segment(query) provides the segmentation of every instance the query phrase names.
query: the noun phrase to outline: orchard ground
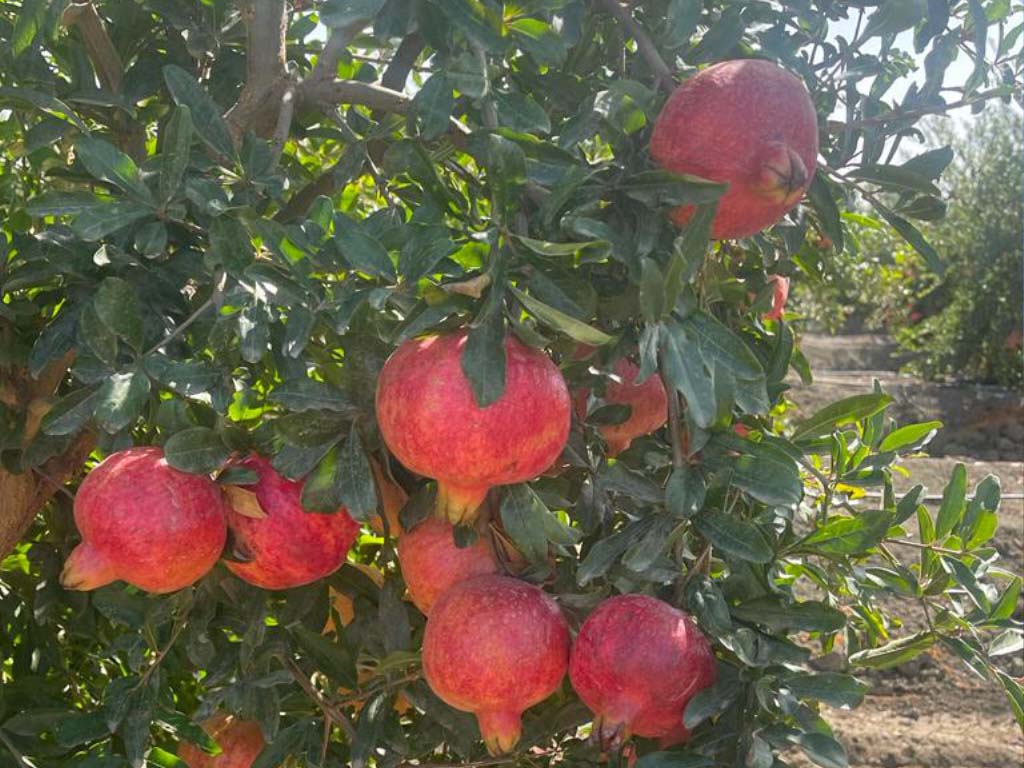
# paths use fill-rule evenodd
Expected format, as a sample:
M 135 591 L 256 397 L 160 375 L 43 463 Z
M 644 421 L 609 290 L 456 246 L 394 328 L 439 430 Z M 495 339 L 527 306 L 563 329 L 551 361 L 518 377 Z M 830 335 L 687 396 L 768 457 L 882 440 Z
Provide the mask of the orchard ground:
M 1024 761 L 1024 737 L 1014 721 L 1001 690 L 975 676 L 958 658 L 938 645 L 932 651 L 894 669 L 862 675 L 872 686 L 860 708 L 847 711 L 827 707 L 827 717 L 849 751 L 850 765 L 859 768 L 1008 768 Z M 896 478 L 897 491 L 904 491 L 916 483 L 924 484 L 930 495 L 940 493 L 955 464 L 962 461 L 967 466 L 970 488 L 989 472 L 1001 478 L 1004 501 L 1001 525 L 993 543 L 1007 563 L 1024 564 L 1024 445 L 1018 444 L 1015 460 L 988 461 L 964 453 L 914 459 L 905 462 L 912 478 Z M 860 382 L 859 390 L 870 391 L 872 376 L 896 376 L 883 339 L 875 336 L 833 337 L 821 335 L 802 340 L 815 371 L 823 381 L 807 388 L 798 388 L 791 395 L 801 412 L 811 412 L 829 397 L 828 373 L 837 372 L 847 379 Z M 905 376 L 906 400 L 925 418 L 941 418 L 943 414 L 926 412 L 935 405 L 927 396 L 928 384 Z M 920 610 L 904 605 L 908 634 L 926 628 L 925 618 Z M 1003 657 L 1005 671 L 1016 677 L 1024 676 L 1024 658 L 1019 653 Z M 983 426 L 946 424 L 948 429 L 983 435 Z M 802 768 L 814 765 L 796 753 L 792 762 Z M 1016 617 L 1024 616 L 1024 598 L 1018 603 Z M 1008 397 L 1020 399 L 1020 393 L 1006 393 Z M 934 513 L 938 502 L 929 502 Z M 910 551 L 898 554 L 914 557 Z

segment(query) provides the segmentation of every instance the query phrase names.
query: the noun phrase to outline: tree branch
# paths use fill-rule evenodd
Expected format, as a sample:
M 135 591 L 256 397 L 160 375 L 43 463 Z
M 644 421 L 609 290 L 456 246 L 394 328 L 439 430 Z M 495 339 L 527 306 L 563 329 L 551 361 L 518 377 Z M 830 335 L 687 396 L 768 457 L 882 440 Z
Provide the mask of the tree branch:
M 299 101 L 304 106 L 315 106 L 323 108 L 333 107 L 342 104 L 360 104 L 377 110 L 404 115 L 409 111 L 411 100 L 402 93 L 374 84 L 348 80 L 322 80 L 318 81 L 310 79 L 301 84 L 299 91 Z
M 334 29 L 332 33 L 317 58 L 317 62 L 309 77 L 310 80 L 333 80 L 337 73 L 337 65 L 349 44 L 362 30 L 370 19 L 360 19 L 346 26 Z
M 124 65 L 107 32 L 104 24 L 91 2 L 70 4 L 62 15 L 62 25 L 67 28 L 77 28 L 88 56 L 94 67 L 103 89 L 115 94 L 121 94 L 124 75 Z
M 286 85 L 286 48 L 287 12 L 285 0 L 248 0 L 242 6 L 242 15 L 247 28 L 246 81 L 235 105 L 224 115 L 235 142 L 239 143 L 244 132 L 251 129 L 258 135 L 266 137 L 274 130 L 282 93 Z
M 648 67 L 654 75 L 658 86 L 668 93 L 672 92 L 676 84 L 671 71 L 663 59 L 649 36 L 633 17 L 631 11 L 617 0 L 598 0 L 598 4 L 613 15 L 631 37 L 636 41 L 638 50 Z
M 424 47 L 424 41 L 418 33 L 411 33 L 402 40 L 381 78 L 381 85 L 386 88 L 397 91 L 403 90 L 411 70 Z
M 273 165 L 276 166 L 280 160 L 284 145 L 290 132 L 295 105 L 296 87 L 292 82 L 286 88 L 282 97 L 277 123 L 271 143 L 270 149 Z

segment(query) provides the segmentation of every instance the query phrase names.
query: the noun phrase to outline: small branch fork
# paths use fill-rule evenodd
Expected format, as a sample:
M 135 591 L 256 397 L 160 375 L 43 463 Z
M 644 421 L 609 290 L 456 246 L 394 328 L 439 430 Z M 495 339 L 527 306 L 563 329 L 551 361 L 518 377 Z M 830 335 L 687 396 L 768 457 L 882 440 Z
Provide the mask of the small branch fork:
M 597 0 L 599 6 L 603 8 L 613 15 L 626 32 L 636 41 L 638 51 L 653 74 L 659 87 L 667 93 L 671 93 L 676 85 L 671 69 L 667 65 L 648 34 L 634 18 L 629 8 L 623 5 L 617 0 Z

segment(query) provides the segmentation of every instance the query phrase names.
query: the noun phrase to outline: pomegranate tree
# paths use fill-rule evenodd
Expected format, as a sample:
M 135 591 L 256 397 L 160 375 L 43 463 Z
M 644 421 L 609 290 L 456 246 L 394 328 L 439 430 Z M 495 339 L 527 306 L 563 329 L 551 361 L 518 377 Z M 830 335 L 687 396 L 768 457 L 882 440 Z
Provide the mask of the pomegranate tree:
M 450 706 L 475 714 L 484 741 L 490 754 L 507 753 L 517 744 L 521 733 L 521 716 L 526 709 L 550 696 L 559 687 L 567 669 L 570 641 L 568 627 L 556 603 L 537 587 L 511 577 L 484 575 L 458 584 L 444 594 L 434 606 L 428 620 L 423 643 L 423 668 L 427 681 L 434 692 Z
M 777 222 L 798 203 L 812 181 L 818 150 L 818 123 L 815 108 L 801 80 L 772 62 L 754 59 L 727 61 L 708 67 L 687 80 L 673 92 L 658 117 L 651 139 L 650 152 L 655 162 L 667 170 L 729 184 L 719 203 L 711 231 L 715 239 L 748 237 Z M 685 224 L 693 215 L 693 207 L 681 207 L 672 214 L 677 224 Z
M 427 616 L 438 598 L 454 585 L 475 576 L 495 573 L 498 568 L 494 553 L 486 538 L 479 535 L 470 546 L 458 547 L 455 541 L 455 529 L 451 524 L 438 518 L 429 518 L 401 536 L 397 545 L 398 558 L 410 597 L 415 605 Z
M 697 692 L 713 683 L 716 677 L 715 659 L 708 642 L 687 614 L 653 597 L 642 595 L 621 595 L 604 601 L 584 622 L 576 639 L 571 656 L 569 674 L 574 689 L 594 715 L 594 733 L 603 746 L 618 747 L 633 735 L 677 741 L 687 737 L 682 722 L 684 707 Z
M 178 757 L 190 768 L 250 768 L 265 746 L 265 742 L 260 727 L 256 722 L 244 720 L 220 711 L 203 723 L 203 729 L 217 744 L 221 751 L 217 756 L 210 755 L 192 743 L 182 742 L 178 749 Z
M 330 515 L 305 511 L 301 502 L 303 482 L 290 480 L 279 474 L 265 457 L 254 455 L 241 460 L 237 465 L 254 470 L 259 474 L 255 485 L 242 487 L 242 494 L 234 493 L 227 517 L 231 532 L 236 559 L 227 561 L 227 567 L 243 580 L 265 589 L 286 589 L 307 584 L 334 572 L 342 565 L 359 532 L 359 526 L 342 507 Z
M 385 363 L 377 384 L 376 409 L 381 433 L 390 451 L 410 470 L 437 480 L 437 505 L 439 514 L 454 523 L 471 522 L 490 487 L 521 482 L 538 476 L 556 460 L 567 440 L 571 417 L 569 393 L 560 371 L 544 353 L 526 346 L 511 335 L 505 340 L 506 382 L 503 395 L 485 408 L 478 405 L 462 365 L 467 336 L 465 331 L 410 340 L 401 345 Z
M 66 560 L 60 581 L 68 589 L 92 590 L 120 579 L 149 592 L 164 593 L 176 591 L 194 583 L 208 572 L 220 557 L 226 538 L 225 507 L 219 487 L 207 477 L 187 474 L 172 468 L 166 461 L 162 450 L 155 447 L 137 447 L 113 453 L 91 471 L 75 495 L 74 518 L 83 540 Z

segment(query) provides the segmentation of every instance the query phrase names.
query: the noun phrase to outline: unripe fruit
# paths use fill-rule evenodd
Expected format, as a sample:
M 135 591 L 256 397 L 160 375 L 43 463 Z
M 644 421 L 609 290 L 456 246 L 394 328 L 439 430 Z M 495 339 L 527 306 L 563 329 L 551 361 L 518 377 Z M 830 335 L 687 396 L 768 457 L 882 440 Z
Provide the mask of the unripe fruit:
M 478 406 L 461 364 L 468 334 L 459 332 L 410 340 L 401 345 L 384 364 L 377 385 L 376 408 L 381 433 L 390 451 L 410 470 L 437 480 L 438 514 L 454 523 L 471 522 L 491 486 L 520 483 L 538 476 L 558 457 L 567 440 L 571 420 L 569 391 L 558 369 L 546 355 L 510 337 L 506 340 L 506 387 L 500 399 L 484 408 Z
M 236 551 L 248 559 L 244 562 L 227 561 L 226 566 L 243 580 L 265 589 L 286 589 L 307 584 L 329 575 L 342 565 L 359 532 L 359 526 L 342 507 L 331 515 L 307 512 L 301 505 L 303 482 L 289 480 L 273 469 L 269 460 L 260 456 L 251 456 L 239 462 L 240 466 L 255 470 L 260 478 L 255 485 L 246 486 L 241 490 L 254 494 L 260 510 L 243 509 L 234 499 L 228 511 L 228 520 Z
M 423 647 L 423 665 L 425 677 L 434 693 L 454 708 L 475 714 L 485 743 L 491 755 L 509 752 L 519 740 L 522 726 L 521 715 L 529 707 L 545 699 L 559 688 L 566 671 L 570 645 L 569 629 L 555 602 L 535 586 L 509 577 L 486 575 L 462 582 L 446 592 L 434 606 L 426 626 Z
M 83 539 L 66 561 L 60 581 L 68 589 L 91 590 L 120 579 L 148 592 L 167 593 L 189 586 L 207 573 L 219 558 L 226 540 L 225 505 L 219 487 L 207 477 L 189 474 L 174 469 L 166 462 L 162 449 L 155 447 L 137 447 L 114 453 L 92 470 L 77 492 L 74 505 L 75 521 Z
M 675 173 L 690 174 L 730 185 L 720 201 L 712 226 L 712 236 L 717 239 L 748 237 L 774 224 L 799 202 L 813 178 L 818 148 L 817 115 L 802 80 L 774 64 L 763 60 L 734 60 L 713 65 L 693 76 L 672 93 L 655 124 L 649 149 L 656 164 Z M 692 205 L 675 209 L 672 219 L 684 225 L 694 213 Z
M 609 404 L 623 404 L 631 407 L 629 418 L 619 424 L 603 425 L 598 428 L 607 445 L 607 455 L 614 456 L 628 449 L 634 439 L 654 432 L 666 423 L 668 402 L 666 390 L 658 374 L 651 375 L 640 384 L 634 383 L 640 370 L 638 366 L 626 358 L 619 358 L 612 367 L 617 379 L 609 379 L 606 385 L 604 399 Z M 577 413 L 581 418 L 585 415 L 586 391 L 582 390 L 577 395 Z
M 461 548 L 456 545 L 454 538 L 454 527 L 446 521 L 436 518 L 429 518 L 404 534 L 398 541 L 397 552 L 400 565 L 412 601 L 425 615 L 429 615 L 432 607 L 438 598 L 454 585 L 475 576 L 497 573 L 498 568 L 493 551 L 484 537 L 480 536 L 469 546 Z
M 250 768 L 265 746 L 261 730 L 257 723 L 238 719 L 225 713 L 217 713 L 203 724 L 203 730 L 216 741 L 221 750 L 219 755 L 213 756 L 204 752 L 197 746 L 183 741 L 178 750 L 178 757 L 190 768 Z
M 578 695 L 594 714 L 594 733 L 604 747 L 617 747 L 634 735 L 649 738 L 685 738 L 685 732 L 679 730 L 686 705 L 698 691 L 712 684 L 716 677 L 715 659 L 709 644 L 688 615 L 657 599 L 642 595 L 621 595 L 604 601 L 583 623 L 573 648 L 570 664 L 570 679 Z

